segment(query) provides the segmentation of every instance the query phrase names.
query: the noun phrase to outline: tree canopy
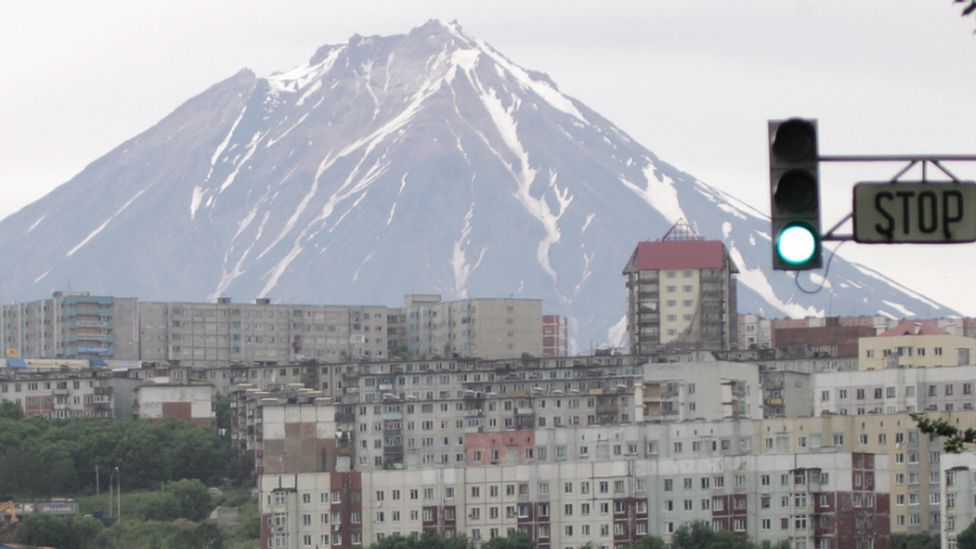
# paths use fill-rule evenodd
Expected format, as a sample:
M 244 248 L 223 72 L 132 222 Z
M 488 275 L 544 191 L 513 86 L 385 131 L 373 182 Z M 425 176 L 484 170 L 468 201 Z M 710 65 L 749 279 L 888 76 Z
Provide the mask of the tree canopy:
M 220 484 L 229 477 L 241 480 L 250 478 L 248 460 L 238 455 L 227 442 L 205 427 L 189 423 L 172 421 L 159 423 L 142 420 L 114 422 L 102 419 L 78 419 L 56 420 L 40 417 L 15 420 L 0 417 L 0 486 L 4 486 L 4 494 L 32 498 L 62 496 L 94 491 L 97 466 L 101 490 L 107 490 L 111 473 L 118 466 L 123 491 L 144 488 L 158 488 L 162 482 L 184 479 L 196 479 L 208 485 Z
M 976 549 L 976 520 L 964 530 L 956 537 L 956 545 L 957 549 Z

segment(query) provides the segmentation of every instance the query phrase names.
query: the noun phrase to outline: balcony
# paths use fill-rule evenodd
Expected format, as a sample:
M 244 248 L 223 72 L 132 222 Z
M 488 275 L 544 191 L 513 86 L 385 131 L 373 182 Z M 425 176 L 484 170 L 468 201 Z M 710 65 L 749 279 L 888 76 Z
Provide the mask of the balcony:
M 606 404 L 597 404 L 596 409 L 596 413 L 601 415 L 604 414 L 611 414 L 615 415 L 619 412 L 619 408 L 617 404 L 613 403 Z

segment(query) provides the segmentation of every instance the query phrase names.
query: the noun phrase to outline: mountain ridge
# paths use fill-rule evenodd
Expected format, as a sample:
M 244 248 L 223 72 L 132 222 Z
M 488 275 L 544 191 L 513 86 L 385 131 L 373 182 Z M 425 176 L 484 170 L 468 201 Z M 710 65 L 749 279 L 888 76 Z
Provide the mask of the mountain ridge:
M 96 292 L 156 299 L 270 298 L 294 302 L 398 305 L 406 293 L 442 293 L 446 298 L 523 296 L 543 298 L 546 310 L 569 316 L 574 341 L 619 342 L 625 306 L 622 268 L 637 242 L 662 235 L 677 219 L 686 219 L 705 237 L 724 240 L 740 270 L 740 311 L 801 316 L 829 313 L 946 316 L 956 311 L 836 257 L 823 293 L 813 297 L 797 292 L 789 275 L 770 275 L 768 220 L 760 211 L 666 163 L 583 103 L 562 93 L 546 74 L 521 68 L 485 42 L 465 35 L 458 24 L 433 20 L 400 36 L 354 36 L 347 43 L 320 46 L 306 64 L 262 78 L 245 68 L 189 99 L 153 126 L 111 150 L 45 197 L 0 221 L 6 294 L 19 300 L 56 287 L 59 279 Z M 800 275 L 807 287 L 819 282 L 817 273 Z

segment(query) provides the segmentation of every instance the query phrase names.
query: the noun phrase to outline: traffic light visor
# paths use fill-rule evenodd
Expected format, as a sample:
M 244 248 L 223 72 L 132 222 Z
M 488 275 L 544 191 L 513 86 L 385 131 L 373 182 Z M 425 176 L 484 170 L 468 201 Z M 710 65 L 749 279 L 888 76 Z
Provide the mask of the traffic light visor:
M 809 211 L 818 205 L 818 187 L 817 182 L 808 170 L 789 170 L 782 176 L 776 184 L 774 198 L 776 206 L 789 213 L 800 213 Z
M 783 228 L 776 237 L 776 252 L 780 259 L 791 265 L 801 265 L 810 261 L 819 253 L 819 238 L 816 231 L 808 225 L 803 223 L 794 223 Z
M 772 147 L 775 156 L 788 162 L 799 162 L 811 159 L 816 156 L 816 129 L 810 121 L 797 119 L 790 119 L 779 126 L 776 130 Z

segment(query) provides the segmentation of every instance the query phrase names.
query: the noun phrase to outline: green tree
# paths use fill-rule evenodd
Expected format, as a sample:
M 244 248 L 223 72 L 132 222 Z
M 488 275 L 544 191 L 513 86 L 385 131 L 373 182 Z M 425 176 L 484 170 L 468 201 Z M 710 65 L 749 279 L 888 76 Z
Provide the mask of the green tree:
M 251 460 L 233 449 L 228 441 L 220 438 L 211 430 L 202 426 L 178 422 L 155 423 L 147 421 L 114 422 L 92 418 L 57 420 L 35 417 L 13 420 L 0 415 L 0 486 L 4 486 L 4 493 L 17 496 L 41 497 L 73 494 L 81 490 L 94 490 L 96 480 L 95 469 L 99 470 L 100 490 L 107 491 L 111 472 L 118 466 L 123 491 L 157 488 L 161 482 L 194 478 L 208 485 L 222 484 L 228 477 L 243 483 L 251 482 Z
M 939 535 L 919 534 L 892 534 L 890 547 L 893 549 L 940 549 L 941 545 L 941 541 Z
M 491 539 L 485 546 L 488 549 L 535 549 L 535 544 L 527 534 L 520 532 L 516 532 L 509 536 L 505 537 L 499 537 Z
M 211 500 L 206 486 L 197 479 L 185 479 L 169 483 L 166 487 L 166 491 L 174 496 L 179 507 L 180 517 L 196 521 L 206 519 L 211 509 Z
M 470 545 L 466 537 L 462 535 L 451 537 L 446 537 L 438 534 L 433 530 L 427 530 L 421 536 L 414 533 L 408 536 L 396 535 L 385 538 L 381 541 L 370 546 L 371 549 L 468 549 Z
M 964 530 L 956 537 L 957 549 L 976 549 L 976 520 Z
M 205 521 L 194 527 L 178 528 L 174 537 L 170 542 L 168 546 L 174 549 L 222 549 L 223 545 L 223 538 L 219 528 L 213 521 Z
M 715 531 L 706 522 L 696 522 L 689 525 L 684 525 L 676 531 L 672 539 L 671 548 L 676 549 L 751 549 L 756 547 L 749 542 L 738 538 L 726 530 Z
M 14 402 L 4 400 L 6 401 L 0 401 L 0 418 L 16 420 L 22 419 L 24 417 L 23 410 Z
M 51 546 L 60 549 L 83 549 L 94 546 L 95 540 L 99 538 L 103 528 L 100 522 L 90 517 L 70 517 L 66 518 L 47 514 L 38 513 L 25 516 L 18 525 L 14 535 L 15 542 L 33 546 Z
M 226 430 L 224 432 L 229 433 L 231 428 L 231 407 L 230 398 L 228 395 L 218 392 L 214 398 L 214 407 L 216 418 L 216 425 L 218 429 Z
M 666 545 L 661 538 L 654 536 L 645 536 L 632 543 L 629 549 L 665 549 Z

